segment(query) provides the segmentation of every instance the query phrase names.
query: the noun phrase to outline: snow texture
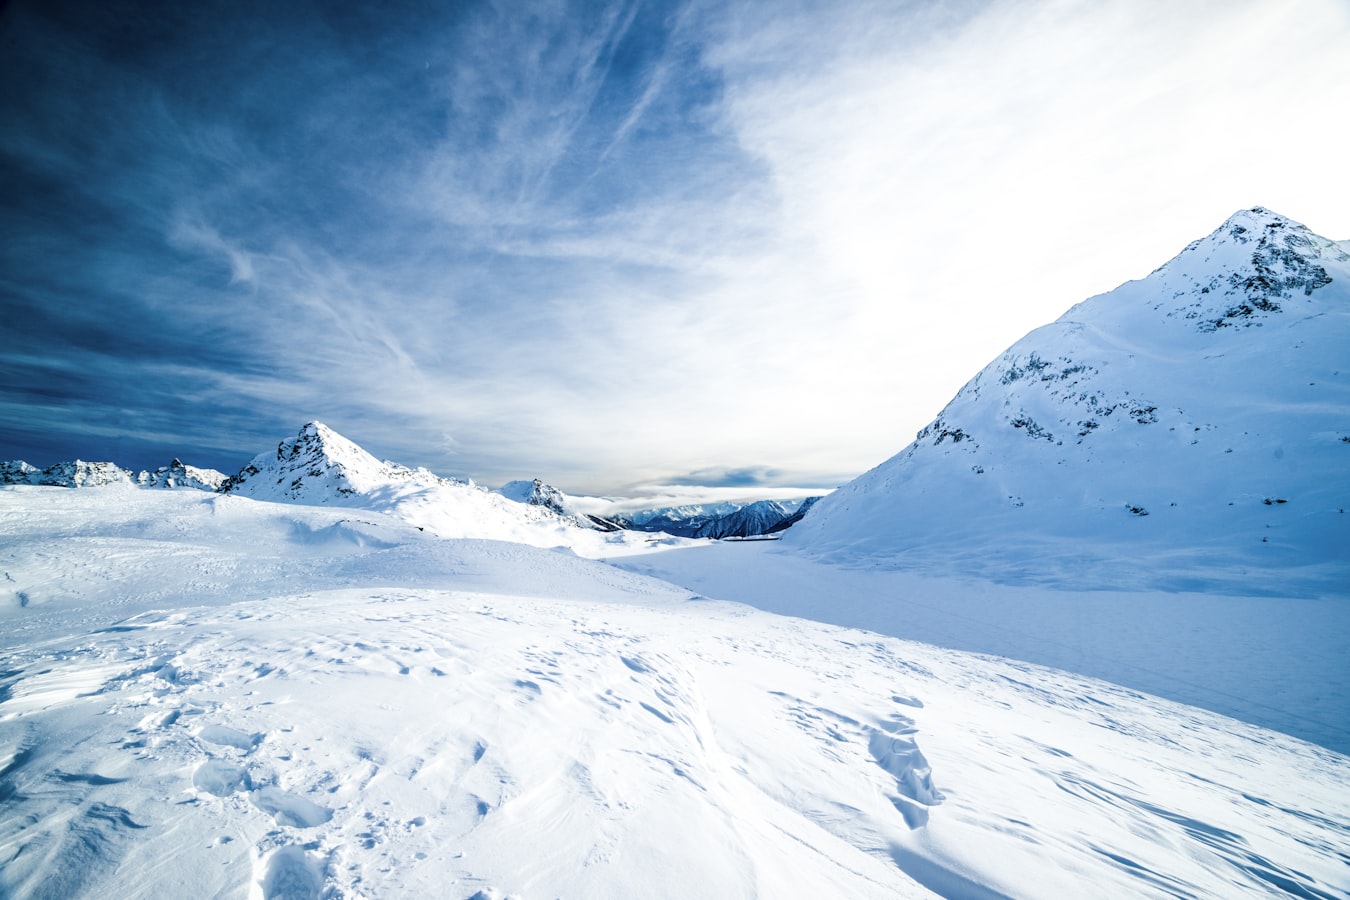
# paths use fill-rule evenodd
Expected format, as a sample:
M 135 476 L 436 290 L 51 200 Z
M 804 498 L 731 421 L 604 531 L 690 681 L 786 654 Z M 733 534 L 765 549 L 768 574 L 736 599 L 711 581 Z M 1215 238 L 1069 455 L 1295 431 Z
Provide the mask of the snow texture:
M 565 553 L 505 542 L 439 539 L 387 512 L 251 500 L 234 494 L 16 486 L 0 489 L 0 537 L 8 586 L 30 600 L 0 604 L 5 663 L 0 688 L 0 895 L 28 897 L 157 896 L 352 897 L 360 896 L 581 897 L 1257 896 L 1281 892 L 1328 899 L 1350 892 L 1350 758 L 1268 730 L 1085 677 L 752 610 Z

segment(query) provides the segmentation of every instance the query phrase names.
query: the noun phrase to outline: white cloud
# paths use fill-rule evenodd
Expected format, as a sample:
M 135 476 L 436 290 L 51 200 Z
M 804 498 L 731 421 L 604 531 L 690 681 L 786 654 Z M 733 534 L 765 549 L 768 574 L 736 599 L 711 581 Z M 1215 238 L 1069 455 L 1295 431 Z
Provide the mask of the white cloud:
M 1335 2 L 1046 2 L 990 5 L 964 21 L 913 20 L 911 8 L 837 7 L 766 17 L 761 28 L 747 15 L 710 56 L 729 77 L 726 116 L 745 147 L 765 162 L 778 195 L 776 243 L 762 255 L 725 264 L 708 319 L 698 324 L 711 363 L 718 352 L 753 351 L 729 368 L 737 399 L 710 405 L 724 453 L 758 442 L 782 450 L 774 464 L 867 466 L 900 449 L 967 379 L 1003 348 L 1084 298 L 1145 274 L 1240 207 L 1261 203 L 1326 232 L 1350 232 L 1350 186 L 1336 176 L 1350 147 L 1339 124 L 1330 86 L 1350 83 L 1350 8 Z M 834 449 L 807 444 L 814 434 L 830 435 Z M 794 420 L 810 426 L 784 433 Z

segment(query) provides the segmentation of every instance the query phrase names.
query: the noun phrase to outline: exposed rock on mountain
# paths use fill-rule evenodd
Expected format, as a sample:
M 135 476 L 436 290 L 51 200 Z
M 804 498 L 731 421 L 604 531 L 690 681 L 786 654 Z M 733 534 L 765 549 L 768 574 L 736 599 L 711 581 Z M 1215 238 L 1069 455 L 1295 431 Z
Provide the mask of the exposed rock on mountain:
M 40 470 L 23 460 L 0 462 L 0 484 L 36 484 L 36 477 L 40 474 Z
M 614 517 L 616 522 L 628 529 L 651 533 L 659 532 L 685 537 L 718 539 L 762 536 L 782 531 L 800 519 L 803 511 L 820 498 L 813 497 L 802 500 L 725 502 L 704 506 L 697 505 L 649 510 L 627 516 Z
M 392 463 L 380 461 L 356 444 L 319 422 L 309 422 L 295 437 L 280 442 L 274 452 L 260 454 L 220 486 L 220 491 L 258 499 L 316 504 L 338 503 L 351 505 L 362 495 L 378 492 L 393 483 L 419 482 L 428 485 L 440 483 L 441 479 L 424 469 L 412 469 Z
M 203 469 L 183 464 L 179 459 L 174 458 L 168 466 L 161 467 L 153 471 L 142 471 L 136 477 L 136 483 L 144 487 L 161 488 L 186 488 L 217 492 L 226 479 L 224 473 L 211 469 Z
M 501 495 L 518 503 L 544 508 L 570 520 L 581 527 L 607 532 L 622 530 L 623 526 L 608 518 L 589 514 L 574 509 L 563 492 L 535 477 L 531 480 L 520 480 L 509 482 L 498 490 Z
M 87 487 L 128 484 L 132 483 L 132 474 L 110 462 L 89 462 L 78 460 L 58 463 L 40 471 L 23 460 L 0 463 L 0 484 L 20 484 L 69 487 Z

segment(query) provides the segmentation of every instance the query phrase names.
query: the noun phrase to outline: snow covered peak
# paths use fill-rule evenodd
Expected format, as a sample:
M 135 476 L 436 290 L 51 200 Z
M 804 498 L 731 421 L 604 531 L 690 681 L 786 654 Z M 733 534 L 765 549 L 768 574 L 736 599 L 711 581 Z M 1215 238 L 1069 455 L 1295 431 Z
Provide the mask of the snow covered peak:
M 1151 308 L 1167 320 L 1187 325 L 1187 329 L 1210 333 L 1224 329 L 1244 329 L 1261 325 L 1277 315 L 1311 311 L 1320 299 L 1316 293 L 1333 282 L 1330 269 L 1350 262 L 1350 256 L 1336 243 L 1317 235 L 1302 224 L 1259 206 L 1234 213 L 1215 232 L 1188 245 L 1182 252 L 1140 282 Z M 1117 327 L 1134 314 L 1132 309 L 1102 310 L 1099 296 L 1073 307 L 1060 321 L 1077 320 L 1085 314 Z M 1113 297 L 1118 308 L 1124 305 L 1120 289 L 1102 297 Z
M 40 470 L 22 460 L 0 463 L 0 484 L 13 484 L 70 487 L 94 487 L 112 485 L 128 485 L 132 483 L 132 474 L 110 462 L 89 462 L 78 460 L 62 462 Z
M 40 470 L 23 460 L 0 462 L 0 484 L 19 484 L 24 485 L 35 484 Z
M 546 510 L 579 527 L 607 532 L 618 531 L 623 527 L 614 521 L 603 517 L 585 513 L 578 509 L 569 496 L 562 491 L 538 478 L 530 480 L 516 480 L 503 485 L 496 493 L 513 502 Z
M 547 508 L 561 515 L 575 515 L 567 504 L 565 495 L 558 489 L 537 478 L 530 480 L 516 480 L 503 485 L 498 491 L 502 496 L 519 503 Z
M 144 487 L 159 488 L 187 488 L 214 492 L 220 489 L 226 478 L 225 474 L 212 469 L 203 469 L 186 465 L 175 457 L 168 466 L 161 467 L 153 471 L 141 471 L 136 477 L 136 483 Z
M 310 422 L 293 437 L 278 443 L 276 450 L 260 454 L 234 476 L 224 480 L 219 491 L 265 501 L 350 507 L 389 513 L 427 533 L 443 537 L 503 540 L 547 547 L 568 547 L 583 554 L 604 555 L 623 549 L 625 537 L 620 535 L 611 540 L 598 532 L 611 530 L 598 520 L 559 513 L 545 503 L 514 502 L 469 482 L 440 477 L 424 468 L 411 468 L 377 458 L 320 422 Z M 561 493 L 539 481 L 524 483 L 534 495 L 536 482 L 540 499 Z
M 978 373 L 903 452 L 823 500 L 784 539 L 812 553 L 984 571 L 993 577 L 1077 586 L 1341 593 L 1349 582 L 1350 509 L 1350 358 L 1350 253 L 1285 217 L 1259 208 L 1242 211 L 1145 278 L 1080 303 L 1055 322 L 1031 332 Z M 1133 557 L 1139 564 L 1125 570 L 1102 561 Z
M 303 426 L 295 437 L 279 442 L 275 451 L 258 455 L 238 473 L 225 480 L 219 490 L 259 499 L 319 503 L 347 502 L 411 471 L 404 469 L 395 475 L 390 465 L 383 463 L 356 444 L 319 422 L 315 421 Z

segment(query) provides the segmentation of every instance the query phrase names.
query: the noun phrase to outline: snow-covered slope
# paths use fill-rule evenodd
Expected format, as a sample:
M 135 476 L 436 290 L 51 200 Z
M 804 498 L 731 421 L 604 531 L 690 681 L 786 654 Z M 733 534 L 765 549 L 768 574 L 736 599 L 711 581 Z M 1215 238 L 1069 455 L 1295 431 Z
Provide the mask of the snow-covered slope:
M 1350 830 L 1350 759 L 1260 728 L 1063 672 L 756 612 L 566 554 L 499 542 L 438 540 L 385 513 L 181 491 L 0 489 L 0 539 L 11 602 L 0 602 L 0 895 L 30 897 L 623 897 L 1216 896 L 1344 896 L 1350 889 L 1345 840 Z
M 1152 587 L 1294 594 L 1345 594 L 1350 581 L 1350 370 L 1350 256 L 1346 248 L 1259 207 L 1239 213 L 1147 277 L 1086 301 L 1019 341 L 972 379 L 906 450 L 825 498 L 784 539 L 803 551 L 837 560 L 867 560 L 977 572 L 997 578 L 1093 587 Z

